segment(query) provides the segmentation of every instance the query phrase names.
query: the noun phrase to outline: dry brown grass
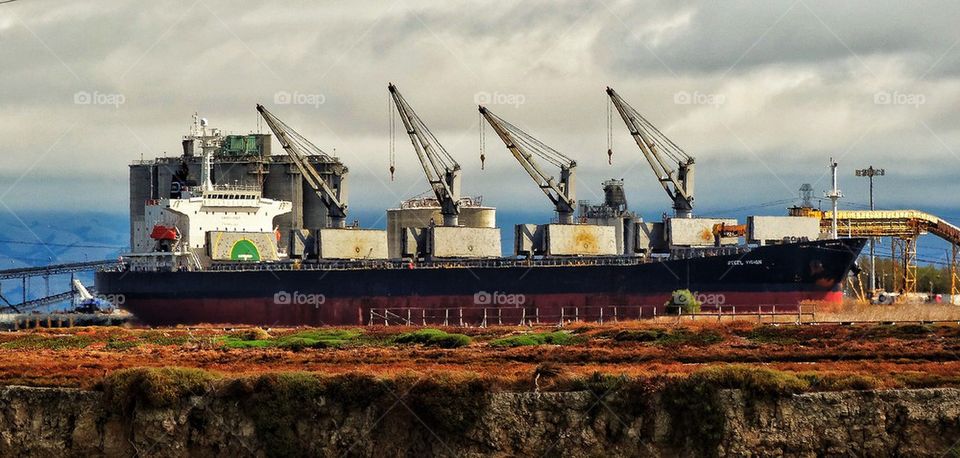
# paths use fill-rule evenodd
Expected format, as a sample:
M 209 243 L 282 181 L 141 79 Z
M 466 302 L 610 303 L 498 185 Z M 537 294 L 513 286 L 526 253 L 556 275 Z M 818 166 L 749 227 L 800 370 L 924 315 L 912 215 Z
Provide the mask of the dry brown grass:
M 231 348 L 222 338 L 239 333 L 215 328 L 193 329 L 155 329 L 83 328 L 0 333 L 0 384 L 88 387 L 117 370 L 142 367 L 178 367 L 197 368 L 233 377 L 266 373 L 303 371 L 330 375 L 357 373 L 384 378 L 414 375 L 425 378 L 462 375 L 498 376 L 504 386 L 532 387 L 534 374 L 545 365 L 559 369 L 563 378 L 578 379 L 590 378 L 595 373 L 646 378 L 673 375 L 682 376 L 703 367 L 733 364 L 767 367 L 799 373 L 822 372 L 839 376 L 853 375 L 876 378 L 880 387 L 960 386 L 960 325 L 862 325 L 774 326 L 757 324 L 756 320 L 660 322 L 644 321 L 597 324 L 580 322 L 563 328 L 577 337 L 566 345 L 497 346 L 493 342 L 504 337 L 556 331 L 553 327 L 527 328 L 507 327 L 447 329 L 472 335 L 472 344 L 454 349 L 395 343 L 394 337 L 412 328 L 364 328 L 355 342 L 338 347 L 293 349 L 273 347 Z M 899 311 L 900 315 L 885 314 L 885 321 L 913 321 L 932 317 L 901 306 L 849 306 L 833 312 L 857 320 L 876 319 L 868 313 Z M 272 338 L 309 330 L 301 329 L 272 329 Z M 912 305 L 929 313 L 949 307 L 933 305 Z
M 914 321 L 960 321 L 960 306 L 943 304 L 903 303 L 905 304 L 885 305 L 861 304 L 851 302 L 844 304 L 836 310 L 827 310 L 817 307 L 815 314 L 815 321 L 891 321 L 895 322 Z

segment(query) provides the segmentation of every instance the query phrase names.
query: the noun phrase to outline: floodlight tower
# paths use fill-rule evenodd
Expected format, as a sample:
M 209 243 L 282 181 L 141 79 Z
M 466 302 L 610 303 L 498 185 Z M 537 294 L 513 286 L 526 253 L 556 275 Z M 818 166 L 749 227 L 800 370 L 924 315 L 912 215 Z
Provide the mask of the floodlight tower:
M 872 166 L 865 169 L 860 169 L 856 170 L 856 177 L 867 177 L 869 180 L 869 203 L 871 212 L 875 210 L 874 199 L 874 176 L 885 176 L 885 169 L 876 169 Z M 870 273 L 871 273 L 869 285 L 871 292 L 876 291 L 876 276 L 875 253 L 875 237 L 870 237 Z

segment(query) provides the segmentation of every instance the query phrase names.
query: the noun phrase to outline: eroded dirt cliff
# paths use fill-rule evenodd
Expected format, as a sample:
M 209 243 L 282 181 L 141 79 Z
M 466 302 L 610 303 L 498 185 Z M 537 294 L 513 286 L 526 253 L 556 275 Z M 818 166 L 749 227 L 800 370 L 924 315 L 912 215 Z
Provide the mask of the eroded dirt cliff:
M 295 414 L 275 399 L 211 394 L 184 397 L 171 406 L 159 408 L 142 403 L 121 406 L 101 392 L 51 388 L 0 387 L 0 455 L 5 456 L 361 456 L 675 456 L 679 455 L 760 456 L 942 456 L 951 452 L 960 438 L 960 389 L 850 391 L 770 396 L 759 396 L 739 390 L 718 390 L 698 412 L 696 404 L 679 409 L 660 392 L 642 396 L 611 396 L 591 391 L 548 393 L 492 393 L 481 398 L 463 398 L 462 402 L 437 399 L 438 405 L 430 405 L 430 399 L 374 390 L 376 396 L 364 400 L 339 398 L 329 393 L 297 399 Z

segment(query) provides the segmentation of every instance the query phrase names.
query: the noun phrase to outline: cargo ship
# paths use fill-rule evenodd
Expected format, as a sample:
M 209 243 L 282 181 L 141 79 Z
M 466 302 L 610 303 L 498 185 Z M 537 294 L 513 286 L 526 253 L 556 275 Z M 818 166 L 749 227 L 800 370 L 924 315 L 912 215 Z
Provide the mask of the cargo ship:
M 784 312 L 803 301 L 840 301 L 840 286 L 866 241 L 862 239 L 841 239 L 766 246 L 740 253 L 650 262 L 633 259 L 586 258 L 553 262 L 547 261 L 497 260 L 470 263 L 451 261 L 416 264 L 400 261 L 253 265 L 244 263 L 226 264 L 200 271 L 133 271 L 122 268 L 96 273 L 97 289 L 106 294 L 124 294 L 126 308 L 143 322 L 152 325 L 223 323 L 270 325 L 349 325 L 380 324 L 385 318 L 393 325 L 406 320 L 416 324 L 468 323 L 478 325 L 484 319 L 513 324 L 537 321 L 545 323 L 567 319 L 594 320 L 634 319 L 660 312 L 676 290 L 686 289 L 697 293 L 707 310 L 712 304 L 742 307 L 742 311 L 754 310 L 757 305 L 781 305 Z
M 256 107 L 273 134 L 226 135 L 196 115 L 179 157 L 135 162 L 130 169 L 131 249 L 115 266 L 95 273 L 98 293 L 124 298 L 123 307 L 147 325 L 218 323 L 273 326 L 300 325 L 556 323 L 572 320 L 633 319 L 666 312 L 665 303 L 676 304 L 679 290 L 689 290 L 704 309 L 778 307 L 783 311 L 795 310 L 803 301 L 841 301 L 843 281 L 853 269 L 866 240 L 861 238 L 835 238 L 821 232 L 819 218 L 798 216 L 754 216 L 742 225 L 736 219 L 692 217 L 694 160 L 679 152 L 615 93 L 608 92 L 642 151 L 660 165 L 659 154 L 679 159 L 676 169 L 655 170 L 674 205 L 675 215 L 648 223 L 627 208 L 622 179 L 603 182 L 604 201 L 597 205 L 574 199 L 575 162 L 482 107 L 480 113 L 553 204 L 558 218 L 551 223 L 515 225 L 513 254 L 503 257 L 494 207 L 484 206 L 480 198 L 460 195 L 460 168 L 392 84 L 389 89 L 402 124 L 424 168 L 433 196 L 419 196 L 387 211 L 387 230 L 362 229 L 357 222 L 347 224 L 347 168 L 263 107 Z M 544 171 L 537 157 L 560 167 L 559 179 Z M 286 154 L 272 154 L 269 146 L 275 137 Z

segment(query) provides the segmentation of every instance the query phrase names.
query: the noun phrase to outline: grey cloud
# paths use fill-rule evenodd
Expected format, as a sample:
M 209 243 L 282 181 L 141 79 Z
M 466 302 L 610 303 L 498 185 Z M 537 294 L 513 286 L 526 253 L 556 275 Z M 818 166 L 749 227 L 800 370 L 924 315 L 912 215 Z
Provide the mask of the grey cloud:
M 789 0 L 766 2 L 761 8 L 754 2 L 706 2 L 691 10 L 690 22 L 658 46 L 636 36 L 636 32 L 668 20 L 671 14 L 653 16 L 641 7 L 623 5 L 622 26 L 607 27 L 596 45 L 598 54 L 607 56 L 606 61 L 619 71 L 627 74 L 644 73 L 678 73 L 721 74 L 729 71 L 743 72 L 759 66 L 813 64 L 824 67 L 834 66 L 845 60 L 875 56 L 899 56 L 929 67 L 958 38 L 953 20 L 960 12 L 960 6 L 952 2 L 834 2 Z M 945 68 L 960 61 L 960 57 L 948 57 Z M 674 15 L 690 8 L 679 5 L 672 10 Z
M 670 209 L 667 201 L 619 120 L 614 118 L 615 165 L 606 167 L 605 84 L 613 86 L 699 160 L 698 203 L 706 208 L 731 208 L 782 195 L 822 175 L 827 156 L 844 154 L 844 167 L 869 163 L 894 169 L 908 152 L 912 161 L 897 169 L 903 184 L 924 176 L 941 191 L 930 197 L 923 184 L 902 192 L 919 203 L 950 205 L 959 185 L 946 177 L 960 165 L 958 121 L 960 46 L 947 53 L 960 36 L 953 23 L 960 6 L 946 2 L 642 2 L 622 1 L 436 2 L 264 2 L 215 0 L 158 2 L 109 0 L 93 3 L 27 0 L 0 7 L 0 135 L 9 154 L 0 156 L 0 193 L 41 157 L 67 128 L 77 125 L 26 177 L 8 204 L 26 206 L 30 195 L 51 207 L 108 206 L 122 212 L 127 161 L 177 151 L 191 114 L 197 110 L 225 131 L 246 132 L 257 128 L 255 103 L 271 104 L 277 91 L 323 94 L 322 106 L 275 106 L 273 111 L 329 152 L 336 148 L 353 172 L 353 205 L 374 208 L 396 205 L 395 193 L 424 191 L 409 143 L 401 131 L 396 144 L 403 182 L 380 184 L 387 179 L 387 82 L 393 80 L 465 169 L 466 189 L 505 209 L 545 203 L 487 129 L 488 172 L 478 170 L 478 123 L 474 95 L 480 92 L 522 95 L 525 103 L 492 107 L 497 113 L 579 161 L 583 199 L 605 178 L 626 176 L 632 205 L 650 218 Z M 118 107 L 78 106 L 72 102 L 77 91 L 120 93 L 126 101 Z M 927 99 L 920 107 L 877 105 L 874 98 L 879 91 L 920 93 Z M 727 102 L 715 107 L 674 103 L 678 90 L 724 96 Z M 102 200 L 74 191 L 91 183 L 111 196 Z M 762 38 L 764 31 L 792 4 L 794 8 Z M 943 56 L 923 82 L 917 78 Z M 672 20 L 672 28 L 655 31 Z

